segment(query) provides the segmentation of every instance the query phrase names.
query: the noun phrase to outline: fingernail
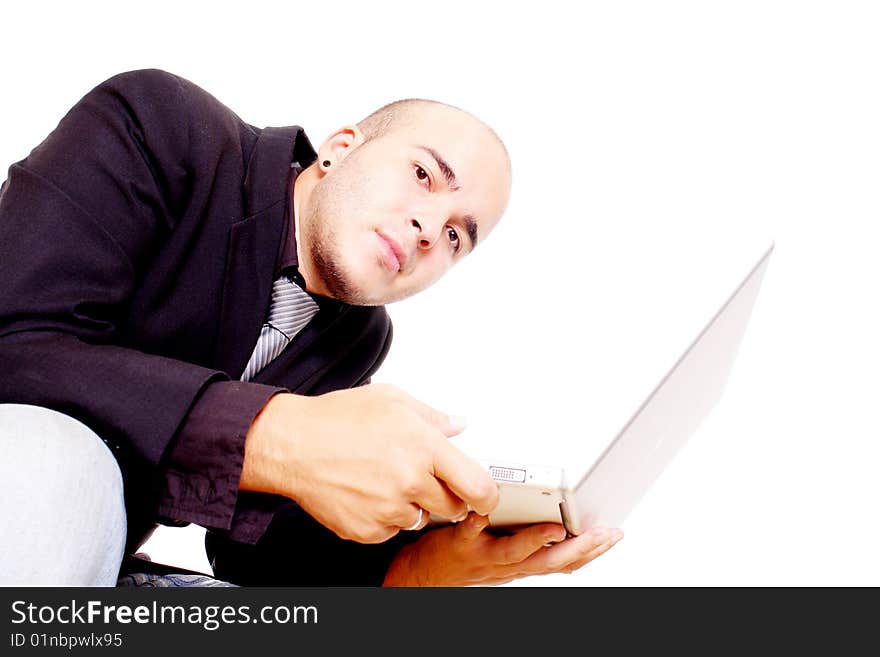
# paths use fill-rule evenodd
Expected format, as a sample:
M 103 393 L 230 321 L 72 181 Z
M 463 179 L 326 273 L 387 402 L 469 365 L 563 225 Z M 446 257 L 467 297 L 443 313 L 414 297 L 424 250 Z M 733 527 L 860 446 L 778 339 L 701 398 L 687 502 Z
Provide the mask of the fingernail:
M 466 519 L 468 515 L 468 511 L 464 511 L 463 513 L 453 518 L 453 522 L 460 522 Z
M 623 538 L 623 531 L 619 529 L 616 529 L 612 531 L 611 538 L 614 542 L 616 542 Z
M 448 415 L 449 421 L 454 427 L 464 429 L 467 425 L 467 420 L 465 417 L 456 415 Z
M 545 534 L 545 540 L 551 543 L 557 543 L 565 539 L 567 534 L 564 530 L 555 530 L 557 531 L 552 531 Z

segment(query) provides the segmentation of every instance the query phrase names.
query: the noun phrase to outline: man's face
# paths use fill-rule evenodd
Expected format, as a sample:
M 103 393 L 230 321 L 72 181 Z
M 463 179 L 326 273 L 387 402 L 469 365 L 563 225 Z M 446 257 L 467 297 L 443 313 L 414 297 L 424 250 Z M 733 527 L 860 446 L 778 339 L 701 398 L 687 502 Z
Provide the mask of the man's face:
M 356 305 L 378 305 L 406 298 L 430 286 L 474 248 L 477 239 L 484 239 L 497 223 L 506 207 L 510 186 L 509 164 L 505 152 L 494 136 L 474 118 L 449 107 L 428 107 L 405 125 L 352 149 L 332 165 L 314 187 L 300 221 L 301 241 L 320 280 L 315 282 L 331 296 Z

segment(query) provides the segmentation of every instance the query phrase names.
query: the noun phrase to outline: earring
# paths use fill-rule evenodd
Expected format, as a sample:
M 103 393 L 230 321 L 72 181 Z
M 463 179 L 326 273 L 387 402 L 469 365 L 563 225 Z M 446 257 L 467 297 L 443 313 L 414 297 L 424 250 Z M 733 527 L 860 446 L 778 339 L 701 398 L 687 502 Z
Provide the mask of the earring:
M 331 164 L 330 160 L 324 160 L 323 163 L 322 163 L 325 168 L 331 166 Z

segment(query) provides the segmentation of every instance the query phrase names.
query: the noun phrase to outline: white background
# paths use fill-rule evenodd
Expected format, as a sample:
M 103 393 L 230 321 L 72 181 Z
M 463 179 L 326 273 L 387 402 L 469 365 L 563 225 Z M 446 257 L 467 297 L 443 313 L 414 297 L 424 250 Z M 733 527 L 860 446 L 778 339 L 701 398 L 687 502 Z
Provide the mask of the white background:
M 576 3 L 543 1 L 539 3 L 437 2 L 310 3 L 44 3 L 10 3 L 0 16 L 0 167 L 19 160 L 51 130 L 70 106 L 98 82 L 122 70 L 156 66 L 190 78 L 256 126 L 301 124 L 315 141 L 391 99 L 416 96 L 439 99 L 471 110 L 496 128 L 511 150 L 515 189 L 505 220 L 476 254 L 424 295 L 390 307 L 397 335 L 391 354 L 375 380 L 391 381 L 438 408 L 469 417 L 471 427 L 455 442 L 470 452 L 552 462 L 572 442 L 585 460 L 611 438 L 771 240 L 777 245 L 725 398 L 624 525 L 626 539 L 575 575 L 525 579 L 523 585 L 880 585 L 877 470 L 880 459 L 877 224 L 880 212 L 880 18 L 873 2 L 649 2 Z M 207 571 L 198 528 L 160 530 L 145 548 L 155 559 Z

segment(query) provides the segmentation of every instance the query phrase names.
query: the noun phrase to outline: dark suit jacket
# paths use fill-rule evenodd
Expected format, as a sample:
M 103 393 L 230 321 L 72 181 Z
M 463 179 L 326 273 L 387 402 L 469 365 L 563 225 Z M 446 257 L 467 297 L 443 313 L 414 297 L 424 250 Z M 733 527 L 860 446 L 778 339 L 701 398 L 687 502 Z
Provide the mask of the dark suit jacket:
M 288 215 L 290 162 L 316 156 L 299 127 L 258 129 L 244 122 L 212 96 L 186 80 L 158 70 L 119 74 L 90 91 L 28 157 L 12 166 L 0 193 L 0 401 L 34 404 L 59 410 L 87 424 L 112 447 L 124 474 L 129 525 L 129 551 L 141 543 L 159 516 L 202 523 L 216 532 L 214 541 L 251 544 L 262 536 L 276 511 L 285 507 L 307 527 L 289 534 L 309 543 L 308 531 L 325 531 L 290 502 L 274 496 L 238 493 L 244 436 L 253 418 L 271 395 L 284 389 L 309 395 L 365 384 L 384 358 L 391 340 L 391 322 L 382 307 L 354 307 L 318 297 L 320 311 L 286 350 L 249 384 L 238 381 L 257 339 L 268 308 L 275 267 Z M 191 444 L 175 449 L 183 426 Z

